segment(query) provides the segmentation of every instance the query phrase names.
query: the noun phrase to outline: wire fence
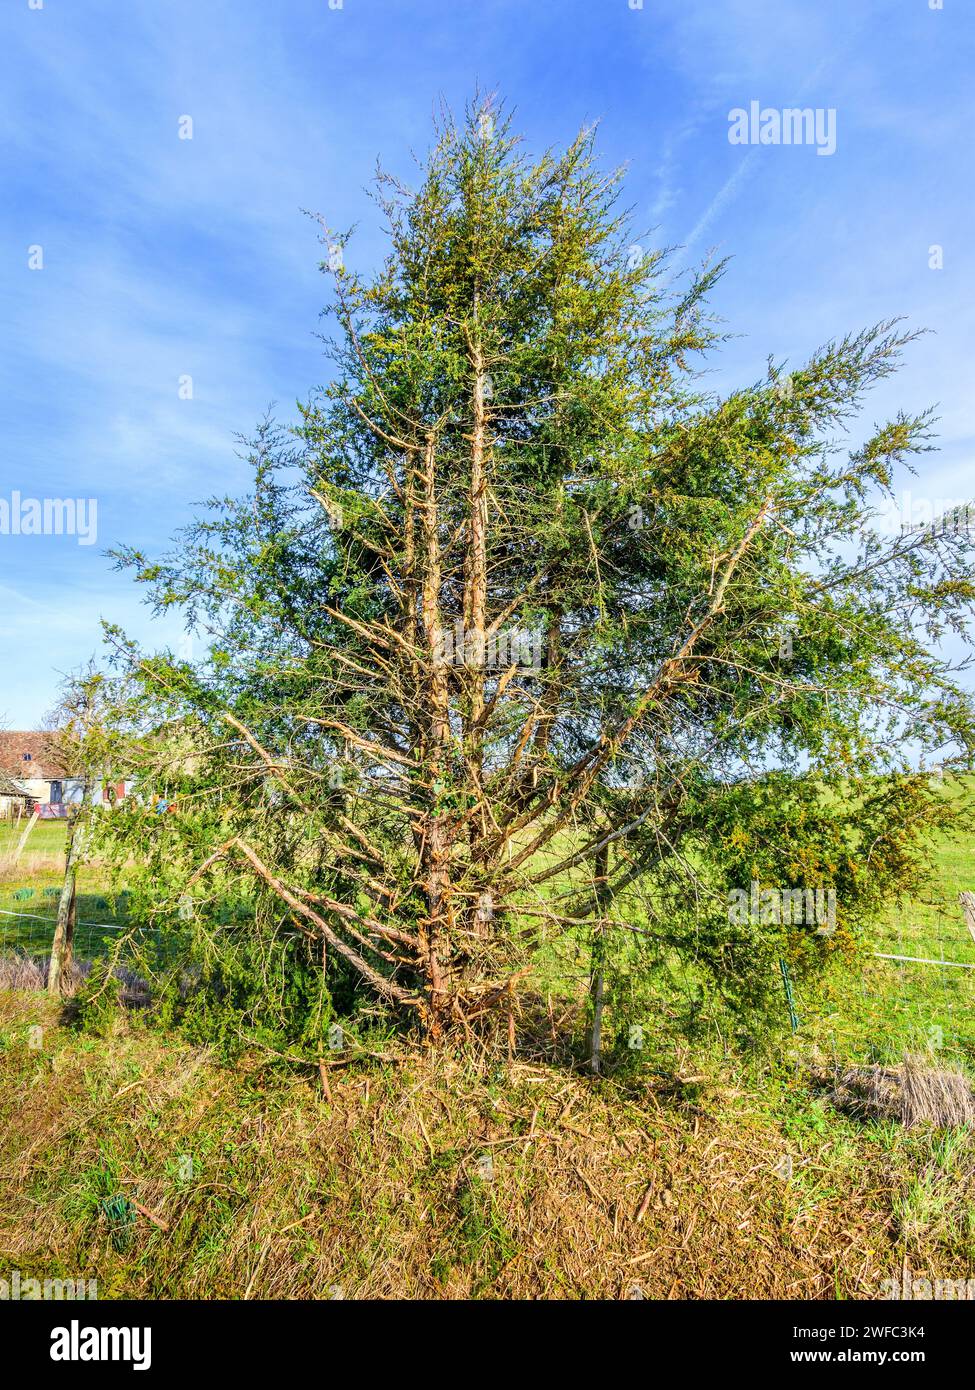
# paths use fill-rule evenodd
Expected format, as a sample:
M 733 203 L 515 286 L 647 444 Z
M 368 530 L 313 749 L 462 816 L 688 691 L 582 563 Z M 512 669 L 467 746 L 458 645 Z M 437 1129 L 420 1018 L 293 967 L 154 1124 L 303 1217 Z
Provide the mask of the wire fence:
M 792 1031 L 836 1056 L 855 1061 L 895 1062 L 905 1051 L 934 1054 L 947 1062 L 975 1065 L 975 937 L 954 894 L 937 894 L 891 914 L 886 925 L 872 933 L 870 959 L 859 962 L 857 983 L 834 993 L 807 982 L 797 983 L 783 973 L 783 1007 L 790 1015 Z M 130 917 L 127 894 L 112 899 L 83 891 L 78 895 L 73 957 L 80 962 L 112 960 L 139 972 L 163 970 L 178 960 L 187 941 L 178 930 L 144 924 Z M 60 894 L 58 887 L 0 885 L 0 956 L 28 956 L 40 961 L 51 954 Z M 590 962 L 575 942 L 576 952 L 548 960 L 543 988 L 568 997 L 583 998 L 589 983 Z M 657 1002 L 666 1005 L 671 992 L 686 994 L 685 1007 L 669 1012 L 695 1017 L 701 991 L 687 973 L 686 959 L 667 972 L 666 989 L 655 974 L 655 990 L 662 990 Z M 645 1017 L 650 1032 L 659 1009 L 632 1012 L 623 982 L 617 981 L 616 999 L 627 1019 Z M 241 920 L 242 904 L 224 904 L 215 929 L 233 931 Z
M 810 1025 L 809 1031 L 826 1050 L 851 1061 L 893 1063 L 907 1052 L 926 1055 L 945 1064 L 975 1066 L 975 941 L 953 894 L 922 899 L 892 913 L 887 923 L 873 931 L 869 959 L 858 964 L 856 982 L 837 996 L 815 990 L 813 1003 L 800 997 L 799 1010 Z
M 171 933 L 133 922 L 97 920 L 79 917 L 74 930 L 74 956 L 76 960 L 95 962 L 113 957 L 126 962 L 145 960 L 158 967 L 172 957 L 178 944 Z M 38 958 L 50 956 L 56 925 L 57 900 L 42 901 L 24 908 L 0 908 L 0 955 L 25 955 Z M 43 910 L 50 903 L 51 911 Z

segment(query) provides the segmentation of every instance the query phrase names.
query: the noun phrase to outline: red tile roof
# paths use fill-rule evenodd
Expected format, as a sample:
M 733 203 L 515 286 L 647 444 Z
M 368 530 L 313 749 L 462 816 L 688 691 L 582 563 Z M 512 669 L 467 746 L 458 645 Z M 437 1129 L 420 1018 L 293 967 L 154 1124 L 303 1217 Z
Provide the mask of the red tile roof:
M 61 759 L 56 750 L 55 736 L 45 731 L 0 731 L 0 771 L 16 779 L 29 779 L 41 775 L 45 778 L 62 778 L 67 775 Z M 30 754 L 30 758 L 25 760 L 24 754 Z

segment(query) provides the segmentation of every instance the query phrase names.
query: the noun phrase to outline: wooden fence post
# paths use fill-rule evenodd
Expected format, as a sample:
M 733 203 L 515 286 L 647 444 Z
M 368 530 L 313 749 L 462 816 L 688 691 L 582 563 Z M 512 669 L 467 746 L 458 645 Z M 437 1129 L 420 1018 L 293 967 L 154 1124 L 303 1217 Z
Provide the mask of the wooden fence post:
M 35 809 L 19 840 L 14 856 L 14 863 L 17 863 L 31 833 L 40 818 L 39 810 Z
M 77 832 L 77 816 L 72 816 L 68 824 L 65 876 L 58 908 L 57 921 L 52 947 L 47 989 L 50 995 L 59 996 L 66 986 L 72 963 L 74 936 L 77 913 L 76 899 L 77 879 L 76 861 L 80 838 Z
M 963 909 L 967 926 L 974 941 L 975 939 L 975 893 L 971 892 L 961 892 L 959 900 Z

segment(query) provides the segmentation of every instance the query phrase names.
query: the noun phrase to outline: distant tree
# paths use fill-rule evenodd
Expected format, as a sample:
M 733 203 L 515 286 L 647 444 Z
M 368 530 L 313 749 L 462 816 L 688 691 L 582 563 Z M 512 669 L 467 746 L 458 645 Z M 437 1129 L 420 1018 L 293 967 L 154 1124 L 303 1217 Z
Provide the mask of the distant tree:
M 110 688 L 104 676 L 90 664 L 83 672 L 65 683 L 60 702 L 51 716 L 51 742 L 63 772 L 77 787 L 77 797 L 69 800 L 65 856 L 65 873 L 59 902 L 48 976 L 48 992 L 55 997 L 63 993 L 70 975 L 74 952 L 74 939 L 77 916 L 77 870 L 83 855 L 85 829 L 92 810 L 91 790 L 110 774 L 110 763 L 117 736 L 111 732 L 115 715 L 106 705 L 106 693 Z
M 590 132 L 533 162 L 522 152 L 505 115 L 489 103 L 443 125 L 415 190 L 380 172 L 376 196 L 390 232 L 390 257 L 373 277 L 355 269 L 347 237 L 322 228 L 337 331 L 326 341 L 335 372 L 290 435 L 266 420 L 250 447 L 254 493 L 215 500 L 164 560 L 121 551 L 159 611 L 181 611 L 198 656 L 145 655 L 112 628 L 129 721 L 145 735 L 131 769 L 142 791 L 110 819 L 110 855 L 143 861 L 145 902 L 157 919 L 180 912 L 211 956 L 229 941 L 273 949 L 297 933 L 334 987 L 350 980 L 436 1037 L 504 1006 L 524 987 L 536 944 L 562 934 L 592 944 L 599 1002 L 615 953 L 688 951 L 729 1001 L 760 1003 L 783 954 L 810 965 L 832 952 L 923 870 L 925 838 L 953 807 L 911 759 L 940 747 L 967 766 L 973 745 L 973 708 L 941 646 L 945 636 L 967 644 L 972 611 L 971 538 L 963 528 L 883 536 L 875 522 L 896 474 L 930 449 L 930 416 L 901 412 L 852 450 L 841 439 L 869 387 L 890 375 L 910 336 L 886 324 L 831 343 L 790 374 L 771 361 L 762 381 L 716 398 L 694 368 L 721 338 L 704 305 L 722 267 L 708 266 L 680 289 L 617 207 L 621 175 L 599 169 Z M 727 901 L 755 881 L 784 889 L 833 888 L 838 930 L 737 918 Z M 254 918 L 216 931 L 218 906 L 236 893 L 254 897 Z

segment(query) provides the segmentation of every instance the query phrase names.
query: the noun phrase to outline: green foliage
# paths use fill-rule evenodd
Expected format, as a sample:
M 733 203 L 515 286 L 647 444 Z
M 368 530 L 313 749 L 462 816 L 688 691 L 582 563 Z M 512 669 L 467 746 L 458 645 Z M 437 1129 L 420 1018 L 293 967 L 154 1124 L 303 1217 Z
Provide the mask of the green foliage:
M 88 975 L 69 1000 L 65 1008 L 65 1019 L 74 1027 L 99 1037 L 109 1036 L 117 1025 L 119 1012 L 122 1007 L 122 985 L 109 958 L 96 961 Z
M 888 321 L 832 341 L 790 372 L 772 361 L 761 380 L 720 397 L 704 390 L 695 368 L 721 341 L 706 300 L 723 267 L 708 265 L 681 283 L 620 209 L 621 174 L 601 169 L 590 130 L 559 152 L 528 158 L 503 112 L 486 105 L 442 124 L 415 191 L 383 172 L 375 193 L 389 230 L 389 257 L 372 276 L 355 267 L 351 239 L 321 226 L 332 290 L 331 380 L 304 402 L 294 431 L 263 421 L 249 447 L 254 489 L 244 498 L 216 498 L 162 560 L 122 551 L 157 612 L 178 611 L 201 645 L 194 658 L 142 653 L 115 628 L 108 629 L 117 670 L 107 744 L 139 783 L 140 797 L 93 828 L 118 875 L 139 860 L 138 903 L 148 922 L 186 933 L 215 1003 L 174 1004 L 202 1035 L 312 1044 L 351 979 L 400 1020 L 418 1019 L 433 1036 L 506 1000 L 545 936 L 599 940 L 611 999 L 638 1001 L 655 975 L 690 975 L 675 1011 L 685 1028 L 716 1027 L 717 1009 L 781 1018 L 771 994 L 779 958 L 800 978 L 855 947 L 865 925 L 920 880 L 931 833 L 958 812 L 912 769 L 921 754 L 966 768 L 975 749 L 975 712 L 944 643 L 970 643 L 972 536 L 962 528 L 884 536 L 877 517 L 902 472 L 919 469 L 932 447 L 930 415 L 901 409 L 850 448 L 850 426 L 917 336 Z M 779 922 L 731 910 L 754 883 L 760 893 L 835 895 L 835 924 Z M 534 635 L 534 660 L 485 658 L 486 642 L 516 628 Z M 327 970 L 317 981 L 286 945 L 296 931 Z M 221 923 L 217 903 L 252 903 L 246 923 Z M 444 636 L 461 631 L 461 659 L 445 657 Z
M 244 935 L 233 949 L 225 949 L 194 970 L 192 958 L 169 988 L 162 991 L 158 1020 L 165 1029 L 178 1028 L 189 1041 L 209 1045 L 226 1060 L 233 1060 L 247 1049 L 260 1049 L 301 1058 L 315 1058 L 327 1050 L 327 1031 L 335 1016 L 325 973 L 300 940 L 277 939 L 267 944 L 251 941 Z M 351 1010 L 349 991 L 340 984 L 337 994 Z

